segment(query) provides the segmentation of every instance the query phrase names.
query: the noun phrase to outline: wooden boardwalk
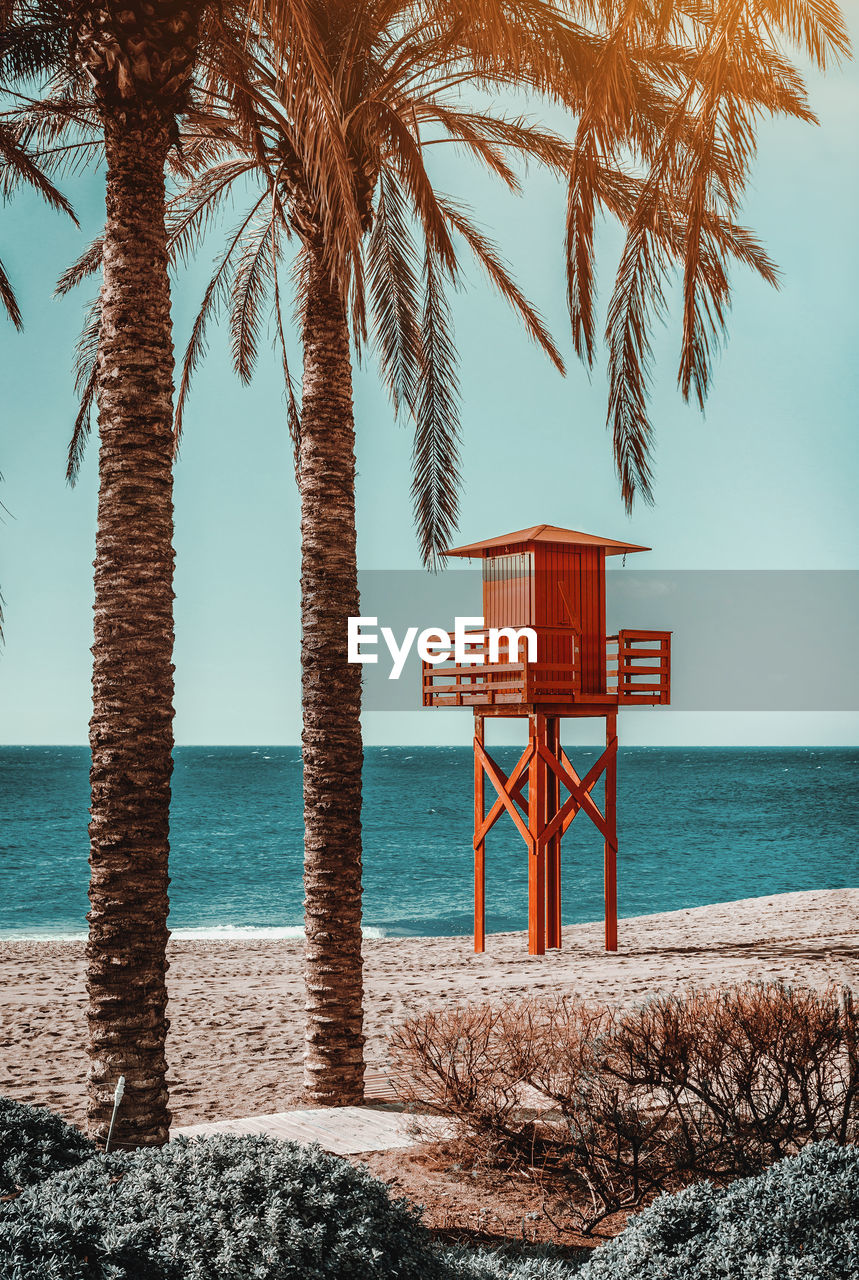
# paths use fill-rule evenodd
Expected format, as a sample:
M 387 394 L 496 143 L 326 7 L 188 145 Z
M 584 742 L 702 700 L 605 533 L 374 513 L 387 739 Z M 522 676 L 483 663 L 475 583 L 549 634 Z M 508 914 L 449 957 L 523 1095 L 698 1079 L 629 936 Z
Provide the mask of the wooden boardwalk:
M 172 1130 L 172 1136 L 192 1137 L 218 1133 L 259 1134 L 306 1144 L 317 1143 L 326 1151 L 341 1155 L 408 1147 L 423 1141 L 444 1137 L 449 1131 L 449 1123 L 443 1117 L 409 1114 L 388 1104 L 359 1106 L 327 1107 L 289 1111 L 245 1118 L 239 1118 L 182 1127 Z
M 171 1136 L 193 1137 L 217 1133 L 258 1134 L 307 1144 L 316 1143 L 333 1154 L 344 1155 L 412 1146 L 422 1141 L 443 1138 L 450 1132 L 449 1122 L 438 1116 L 405 1113 L 398 1099 L 395 1077 L 385 1070 L 365 1073 L 365 1105 L 293 1110 L 250 1117 L 230 1119 L 179 1127 L 171 1131 Z

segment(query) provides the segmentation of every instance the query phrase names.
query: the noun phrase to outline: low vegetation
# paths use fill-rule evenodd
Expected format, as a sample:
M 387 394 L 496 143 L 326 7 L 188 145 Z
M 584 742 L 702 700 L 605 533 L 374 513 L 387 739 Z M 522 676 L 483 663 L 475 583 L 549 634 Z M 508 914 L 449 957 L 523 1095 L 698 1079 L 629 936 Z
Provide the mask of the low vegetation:
M 615 1011 L 574 998 L 442 1010 L 411 1021 L 394 1037 L 394 1054 L 412 1099 L 453 1119 L 472 1159 L 528 1173 L 544 1187 L 546 1212 L 587 1231 L 616 1211 L 634 1209 L 661 1191 L 673 1191 L 706 1177 L 718 1185 L 758 1172 L 820 1139 L 843 1145 L 859 1140 L 859 1024 L 851 993 L 834 987 L 824 992 L 767 984 L 749 984 L 725 990 L 655 998 L 638 1009 Z
M 11 1195 L 55 1173 L 73 1168 L 92 1156 L 96 1150 L 95 1145 L 78 1130 L 47 1109 L 30 1107 L 0 1096 L 0 1196 Z
M 726 1190 L 718 1191 L 708 1184 L 698 1184 L 672 1196 L 665 1195 L 631 1221 L 625 1231 L 597 1250 L 579 1273 L 579 1280 L 730 1280 L 853 1280 L 859 1273 L 859 1149 L 817 1143 L 804 1149 L 798 1156 L 778 1162 L 762 1174 L 736 1182 Z
M 249 1280 L 428 1280 L 563 1280 L 571 1270 L 542 1250 L 530 1258 L 518 1250 L 486 1252 L 441 1248 L 421 1223 L 419 1211 L 403 1200 L 392 1199 L 387 1185 L 364 1170 L 316 1148 L 254 1136 L 221 1135 L 188 1141 L 180 1138 L 166 1146 L 104 1155 L 78 1132 L 50 1113 L 0 1099 L 5 1155 L 9 1157 L 16 1140 L 21 1152 L 50 1151 L 50 1160 L 6 1160 L 18 1179 L 0 1202 L 0 1278 L 10 1280 Z
M 97 1156 L 77 1168 L 34 1185 L 4 1207 L 0 1216 L 0 1253 L 8 1276 L 85 1280 L 267 1280 L 335 1280 L 375 1276 L 401 1280 L 439 1280 L 448 1275 L 414 1209 L 390 1198 L 387 1187 L 360 1169 L 317 1149 L 260 1137 L 224 1135 L 189 1142 L 179 1139 L 164 1147 Z
M 0 1276 L 7 1280 L 249 1280 L 466 1280 L 684 1280 L 763 1280 L 852 1280 L 859 1272 L 859 1149 L 830 1142 L 809 1145 L 798 1156 L 776 1162 L 769 1170 L 720 1190 L 705 1182 L 657 1199 L 616 1238 L 595 1251 L 583 1266 L 551 1249 L 482 1251 L 439 1247 L 407 1201 L 392 1199 L 388 1187 L 363 1169 L 315 1148 L 254 1136 L 223 1135 L 106 1155 L 94 1151 L 86 1139 L 50 1113 L 0 1100 L 6 1176 L 16 1132 L 20 1151 L 50 1151 L 50 1160 L 18 1160 L 15 1174 L 29 1180 L 0 1199 Z

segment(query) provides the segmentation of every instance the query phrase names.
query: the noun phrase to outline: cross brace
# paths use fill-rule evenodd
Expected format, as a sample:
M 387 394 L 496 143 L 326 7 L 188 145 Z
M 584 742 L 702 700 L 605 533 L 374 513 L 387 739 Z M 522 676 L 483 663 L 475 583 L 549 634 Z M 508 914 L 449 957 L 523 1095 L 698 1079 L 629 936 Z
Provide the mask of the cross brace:
M 579 812 L 583 812 L 592 820 L 604 839 L 605 950 L 617 951 L 616 808 L 616 774 L 617 754 L 616 711 L 606 714 L 606 748 L 584 777 L 579 776 L 560 744 L 560 717 L 537 713 L 529 715 L 529 742 L 508 777 L 488 753 L 484 744 L 484 716 L 475 716 L 474 759 L 475 798 L 474 843 L 475 910 L 474 947 L 477 952 L 485 951 L 485 843 L 487 834 L 505 811 L 509 814 L 526 843 L 529 855 L 529 953 L 540 955 L 561 945 L 561 838 Z M 596 782 L 605 773 L 605 812 L 601 812 L 591 794 Z M 485 813 L 485 782 L 488 777 L 497 797 Z M 567 798 L 561 803 L 561 787 L 567 791 Z

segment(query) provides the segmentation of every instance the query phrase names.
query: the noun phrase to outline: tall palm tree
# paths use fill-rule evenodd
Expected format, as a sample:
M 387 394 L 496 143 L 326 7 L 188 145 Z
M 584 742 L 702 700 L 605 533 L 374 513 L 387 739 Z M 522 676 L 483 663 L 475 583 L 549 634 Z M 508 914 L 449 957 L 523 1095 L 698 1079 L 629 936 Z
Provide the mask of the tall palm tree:
M 552 339 L 465 208 L 436 190 L 426 166 L 427 147 L 445 140 L 459 145 L 514 189 L 518 185 L 511 159 L 538 159 L 568 180 L 567 284 L 576 351 L 594 359 L 593 253 L 595 216 L 602 207 L 621 218 L 628 238 L 609 309 L 610 419 L 624 498 L 650 493 L 646 399 L 650 312 L 664 310 L 667 273 L 679 262 L 685 283 L 680 388 L 704 401 L 712 346 L 725 324 L 731 261 L 741 261 L 775 284 L 774 265 L 737 217 L 760 116 L 781 113 L 812 120 L 802 81 L 774 41 L 795 41 L 822 65 L 828 52 L 847 51 L 839 10 L 827 0 L 731 0 L 727 3 L 524 4 L 500 0 L 298 4 L 277 0 L 253 71 L 263 105 L 251 131 L 224 112 L 200 110 L 185 148 L 195 175 L 173 208 L 172 244 L 183 252 L 236 184 L 255 174 L 259 184 L 209 283 L 187 350 L 178 406 L 178 430 L 191 373 L 205 346 L 207 321 L 229 305 L 235 364 L 242 379 L 251 377 L 268 292 L 283 361 L 301 502 L 303 719 L 306 919 L 306 1092 L 315 1102 L 355 1102 L 362 1096 L 360 670 L 345 661 L 346 618 L 359 612 L 355 542 L 352 358 L 370 334 L 395 409 L 407 412 L 415 423 L 413 498 L 423 557 L 431 565 L 456 524 L 458 479 L 455 351 L 445 289 L 457 280 L 461 245 L 467 246 L 558 367 L 563 364 Z M 512 86 L 563 106 L 578 119 L 571 142 L 495 109 L 491 97 Z M 286 246 L 294 245 L 303 360 L 300 409 L 287 365 L 280 282 Z M 477 91 L 478 106 L 463 104 L 465 86 Z
M 114 1145 L 128 1147 L 166 1142 L 170 1121 L 165 1060 L 169 818 L 173 736 L 172 499 L 173 356 L 165 215 L 165 162 L 179 135 L 178 120 L 187 106 L 193 71 L 207 45 L 219 41 L 223 6 L 173 1 L 5 0 L 0 51 L 2 74 L 21 86 L 50 77 L 51 107 L 17 116 L 27 140 L 38 143 L 64 124 L 97 131 L 106 167 L 106 206 L 95 385 L 100 433 L 98 521 L 96 538 L 90 842 L 90 902 L 87 962 L 89 1079 L 88 1124 L 94 1137 L 106 1135 L 119 1076 L 125 1076 L 125 1093 L 114 1130 Z M 54 159 L 69 148 L 45 146 L 41 154 Z M 68 147 L 94 146 L 90 136 Z
M 350 1104 L 363 1098 L 361 914 L 361 670 L 346 660 L 346 619 L 359 611 L 356 552 L 352 354 L 367 336 L 366 311 L 383 376 L 395 403 L 416 421 L 414 499 L 425 555 L 432 559 L 456 521 L 457 435 L 455 352 L 444 285 L 456 279 L 460 264 L 453 236 L 460 236 L 560 370 L 564 364 L 540 317 L 515 285 L 499 255 L 458 204 L 435 193 L 425 168 L 419 130 L 434 130 L 457 140 L 515 189 L 519 184 L 503 152 L 509 148 L 566 173 L 573 154 L 561 137 L 497 113 L 478 114 L 444 103 L 427 78 L 450 79 L 455 56 L 441 20 L 415 31 L 413 14 L 400 7 L 402 26 L 378 25 L 384 14 L 364 12 L 362 25 L 347 6 L 329 6 L 317 38 L 318 53 L 340 86 L 330 158 L 333 169 L 338 145 L 348 164 L 347 200 L 337 188 L 337 173 L 319 173 L 317 132 L 324 107 L 311 100 L 296 110 L 294 81 L 276 58 L 257 58 L 253 72 L 263 105 L 249 136 L 226 113 L 198 114 L 184 146 L 185 163 L 199 170 L 173 205 L 172 238 L 175 252 L 187 250 L 218 204 L 254 175 L 258 187 L 211 279 L 186 352 L 177 413 L 179 430 L 192 371 L 204 348 L 208 321 L 230 297 L 234 354 L 240 376 L 248 380 L 255 364 L 267 291 L 273 306 L 285 376 L 301 503 L 303 733 L 305 840 L 305 1093 L 315 1103 Z M 296 244 L 294 268 L 304 365 L 299 410 L 287 362 L 280 277 Z M 336 223 L 328 224 L 327 208 L 339 200 L 344 208 Z M 573 33 L 558 19 L 557 36 L 573 46 Z M 348 218 L 355 217 L 356 243 L 350 247 Z M 457 45 L 457 75 L 468 64 Z

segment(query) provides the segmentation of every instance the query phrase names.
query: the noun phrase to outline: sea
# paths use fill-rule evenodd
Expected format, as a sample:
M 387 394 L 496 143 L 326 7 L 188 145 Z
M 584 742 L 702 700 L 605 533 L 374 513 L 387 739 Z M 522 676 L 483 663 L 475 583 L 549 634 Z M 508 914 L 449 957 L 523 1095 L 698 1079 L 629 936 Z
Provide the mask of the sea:
M 619 914 L 628 917 L 784 892 L 859 886 L 859 748 L 620 748 L 618 766 Z M 171 831 L 171 927 L 175 936 L 241 939 L 300 935 L 302 918 L 302 761 L 297 747 L 179 747 L 175 753 Z M 382 747 L 365 751 L 363 831 L 364 923 L 368 936 L 465 936 L 472 929 L 472 759 L 470 747 Z M 85 935 L 89 752 L 87 747 L 0 747 L 0 937 L 68 939 Z M 495 932 L 527 927 L 527 855 L 524 842 L 505 814 L 487 838 L 487 930 Z M 594 825 L 580 813 L 563 839 L 563 923 L 602 919 L 602 841 Z M 513 767 L 519 748 L 492 749 L 503 769 Z M 595 758 L 596 750 L 578 749 L 574 760 L 581 774 Z

